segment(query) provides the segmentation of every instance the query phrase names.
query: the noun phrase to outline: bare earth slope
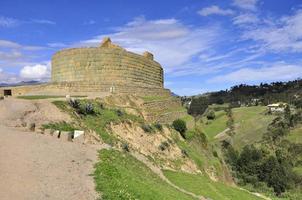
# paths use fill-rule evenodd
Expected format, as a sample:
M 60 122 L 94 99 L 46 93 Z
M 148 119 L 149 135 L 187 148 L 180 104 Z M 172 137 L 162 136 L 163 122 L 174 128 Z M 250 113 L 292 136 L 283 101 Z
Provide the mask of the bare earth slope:
M 27 132 L 21 129 L 12 128 L 7 126 L 13 124 L 6 122 L 13 122 L 12 118 L 19 121 L 18 117 L 23 115 L 25 111 L 35 109 L 35 105 L 30 105 L 31 100 L 27 102 L 20 102 L 13 108 L 18 111 L 7 113 L 8 107 L 4 107 L 4 101 L 0 104 L 0 182 L 0 196 L 2 200 L 22 200 L 63 199 L 69 200 L 84 199 L 95 199 L 97 196 L 94 189 L 94 184 L 93 177 L 89 175 L 93 172 L 93 165 L 96 161 L 97 157 L 96 147 L 90 145 L 88 146 L 70 142 L 66 142 L 50 136 Z M 5 106 L 12 106 L 6 101 Z M 38 116 L 35 114 L 37 118 L 43 117 L 43 114 Z M 48 106 L 52 105 L 44 103 Z

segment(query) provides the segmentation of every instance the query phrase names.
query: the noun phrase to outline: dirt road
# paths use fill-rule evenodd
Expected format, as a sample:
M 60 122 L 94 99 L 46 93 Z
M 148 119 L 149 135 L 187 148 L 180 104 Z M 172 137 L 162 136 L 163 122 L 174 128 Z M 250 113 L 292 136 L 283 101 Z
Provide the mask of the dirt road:
M 37 108 L 29 102 L 17 100 L 12 100 L 13 105 L 7 100 L 0 102 L 0 198 L 2 200 L 43 200 L 47 199 L 52 200 L 88 200 L 97 198 L 94 188 L 95 188 L 93 177 L 89 175 L 93 172 L 93 166 L 97 159 L 97 147 L 92 145 L 85 145 L 64 141 L 51 136 L 29 132 L 19 127 L 18 129 L 11 126 L 15 120 L 17 121 L 19 117 L 25 116 L 24 113 L 28 113 L 28 110 L 34 110 Z M 39 112 L 30 112 L 30 120 L 35 122 L 42 121 L 45 112 L 41 112 L 45 107 L 41 104 L 37 104 L 42 106 L 39 107 Z M 44 103 L 49 107 L 52 105 Z M 51 107 L 52 110 L 56 108 Z

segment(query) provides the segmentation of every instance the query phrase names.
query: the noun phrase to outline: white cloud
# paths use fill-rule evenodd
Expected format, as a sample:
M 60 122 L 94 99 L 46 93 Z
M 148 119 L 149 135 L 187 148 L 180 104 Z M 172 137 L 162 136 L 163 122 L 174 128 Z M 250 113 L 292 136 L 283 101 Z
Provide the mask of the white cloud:
M 241 14 L 233 18 L 233 23 L 236 25 L 249 24 L 253 24 L 259 22 L 259 17 L 258 19 L 257 15 L 250 13 L 244 13 L 246 14 Z
M 56 22 L 50 20 L 42 19 L 32 19 L 31 22 L 39 24 L 45 24 L 52 25 L 56 25 Z
M 257 5 L 256 5 L 258 1 L 259 0 L 233 0 L 233 5 L 242 9 L 254 11 L 257 10 Z
M 242 38 L 245 39 L 250 39 L 259 42 L 259 44 L 263 44 L 262 46 L 263 48 L 277 52 L 285 51 L 288 52 L 302 52 L 302 10 L 298 10 L 294 15 L 290 16 L 282 17 L 281 19 L 269 20 L 265 20 L 269 22 L 265 24 L 259 25 L 253 29 L 248 29 L 244 31 Z
M 36 80 L 41 80 L 49 78 L 50 76 L 49 64 L 35 64 L 37 65 L 25 66 L 23 67 L 20 72 L 20 77 L 25 79 Z
M 59 42 L 55 42 L 53 43 L 48 43 L 47 45 L 52 48 L 61 48 L 69 46 L 68 45 L 64 43 Z
M 11 18 L 2 16 L 0 16 L 0 27 L 8 28 L 16 26 L 19 24 L 19 21 L 16 19 Z
M 96 24 L 96 21 L 94 20 L 88 20 L 90 21 L 86 21 L 82 24 L 85 25 L 92 25 Z
M 198 14 L 202 16 L 215 15 L 225 15 L 223 16 L 229 15 L 233 15 L 234 13 L 234 11 L 230 9 L 222 9 L 219 7 L 215 5 L 213 5 L 209 7 L 206 7 L 198 11 Z
M 113 42 L 118 44 L 130 51 L 141 53 L 144 51 L 149 51 L 154 53 L 155 59 L 161 63 L 167 72 L 176 69 L 174 68 L 185 67 L 184 63 L 191 61 L 192 57 L 197 55 L 202 52 L 211 48 L 218 41 L 218 37 L 221 33 L 218 27 L 214 26 L 208 27 L 201 27 L 197 28 L 185 25 L 175 19 L 147 20 L 141 17 L 135 19 L 124 26 L 116 28 L 114 32 L 104 35 L 100 35 L 88 40 L 82 41 L 74 45 L 77 46 L 94 46 L 99 45 L 103 37 L 110 36 Z
M 267 67 L 255 68 L 243 68 L 228 74 L 217 76 L 209 80 L 208 82 L 213 83 L 221 82 L 238 83 L 250 83 L 256 81 L 267 81 L 288 80 L 295 79 L 301 77 L 302 77 L 302 66 L 293 64 L 276 63 L 271 66 Z

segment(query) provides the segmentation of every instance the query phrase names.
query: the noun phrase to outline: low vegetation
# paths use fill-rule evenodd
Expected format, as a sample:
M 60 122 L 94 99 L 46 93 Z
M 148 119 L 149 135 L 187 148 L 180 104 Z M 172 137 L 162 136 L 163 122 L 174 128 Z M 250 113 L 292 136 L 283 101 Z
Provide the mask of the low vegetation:
M 72 124 L 68 123 L 64 121 L 63 122 L 51 123 L 46 124 L 42 125 L 42 128 L 45 129 L 49 129 L 63 131 L 73 131 L 79 129 Z
M 154 199 L 159 199 L 172 200 L 179 199 L 186 200 L 190 200 L 195 199 L 175 189 L 159 178 L 159 176 L 153 173 L 149 168 L 129 154 L 120 152 L 113 150 L 101 150 L 99 154 L 100 162 L 95 165 L 95 169 L 94 176 L 96 184 L 96 188 L 102 195 L 102 200 L 117 200 Z
M 248 200 L 259 200 L 262 198 L 259 198 L 254 195 L 253 195 L 234 187 L 228 186 L 222 183 L 212 181 L 207 177 L 199 174 L 199 175 L 190 174 L 179 172 L 168 171 L 164 171 L 165 176 L 171 181 L 178 186 L 183 188 L 188 191 L 192 192 L 198 195 L 201 195 L 209 199 L 226 200 L 243 200 L 241 199 Z

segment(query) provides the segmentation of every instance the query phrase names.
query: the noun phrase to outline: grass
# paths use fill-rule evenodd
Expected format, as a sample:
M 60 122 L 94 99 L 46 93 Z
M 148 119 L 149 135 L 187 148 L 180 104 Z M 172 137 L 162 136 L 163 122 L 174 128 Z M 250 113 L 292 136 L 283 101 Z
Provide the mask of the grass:
M 18 96 L 17 98 L 21 99 L 32 100 L 46 99 L 57 98 L 64 98 L 67 96 L 63 96 L 47 95 L 29 95 L 27 96 Z M 85 97 L 87 96 L 70 96 L 73 97 L 78 98 Z
M 78 129 L 75 126 L 64 121 L 63 122 L 51 123 L 42 125 L 42 128 L 45 129 L 59 130 L 62 131 L 73 131 Z
M 295 143 L 302 143 L 302 125 L 299 126 L 295 128 L 296 129 L 291 130 L 289 135 L 288 135 L 286 139 L 287 139 L 292 142 Z
M 169 185 L 152 172 L 149 168 L 129 154 L 120 152 L 113 150 L 101 150 L 99 154 L 100 161 L 95 166 L 94 178 L 96 183 L 96 190 L 102 194 L 102 200 L 130 200 L 134 199 L 147 200 L 173 200 L 177 199 L 188 200 L 194 199 L 177 190 Z
M 215 119 L 213 120 L 207 120 L 206 117 L 203 117 L 202 119 L 203 123 L 201 124 L 203 132 L 205 133 L 210 141 L 212 141 L 216 135 L 223 131 L 227 128 L 226 121 L 227 123 L 227 117 L 225 111 L 218 111 L 216 112 L 215 113 Z
M 181 187 L 188 191 L 195 193 L 195 194 L 204 196 L 204 197 L 216 200 L 243 200 L 241 199 L 248 200 L 257 200 L 261 199 L 249 193 L 230 186 L 228 186 L 222 183 L 216 182 L 211 181 L 210 179 L 202 175 L 197 175 L 171 171 L 164 171 L 165 176 L 173 183 L 180 187 Z
M 88 103 L 92 104 L 94 109 L 95 114 L 80 115 L 80 116 L 75 114 L 76 112 L 74 109 L 69 106 L 67 102 L 63 101 L 54 101 L 53 104 L 55 104 L 58 108 L 67 112 L 71 114 L 71 115 L 74 119 L 79 121 L 80 123 L 85 125 L 86 128 L 96 131 L 97 134 L 99 134 L 103 141 L 108 144 L 113 144 L 117 142 L 117 138 L 109 132 L 108 132 L 106 128 L 109 123 L 112 122 L 117 122 L 122 121 L 129 120 L 142 123 L 142 119 L 136 116 L 120 111 L 116 109 L 108 108 L 102 108 L 102 107 L 99 102 L 98 102 L 91 100 L 81 100 L 80 102 L 81 106 L 83 106 Z M 120 112 L 123 114 L 118 114 Z
M 236 148 L 240 148 L 248 144 L 251 144 L 259 141 L 262 139 L 263 135 L 267 130 L 267 127 L 269 124 L 275 117 L 274 115 L 265 115 L 265 112 L 267 108 L 264 106 L 254 106 L 250 107 L 244 107 L 236 108 L 232 109 L 235 123 L 235 133 L 236 133 L 233 138 L 234 146 Z

